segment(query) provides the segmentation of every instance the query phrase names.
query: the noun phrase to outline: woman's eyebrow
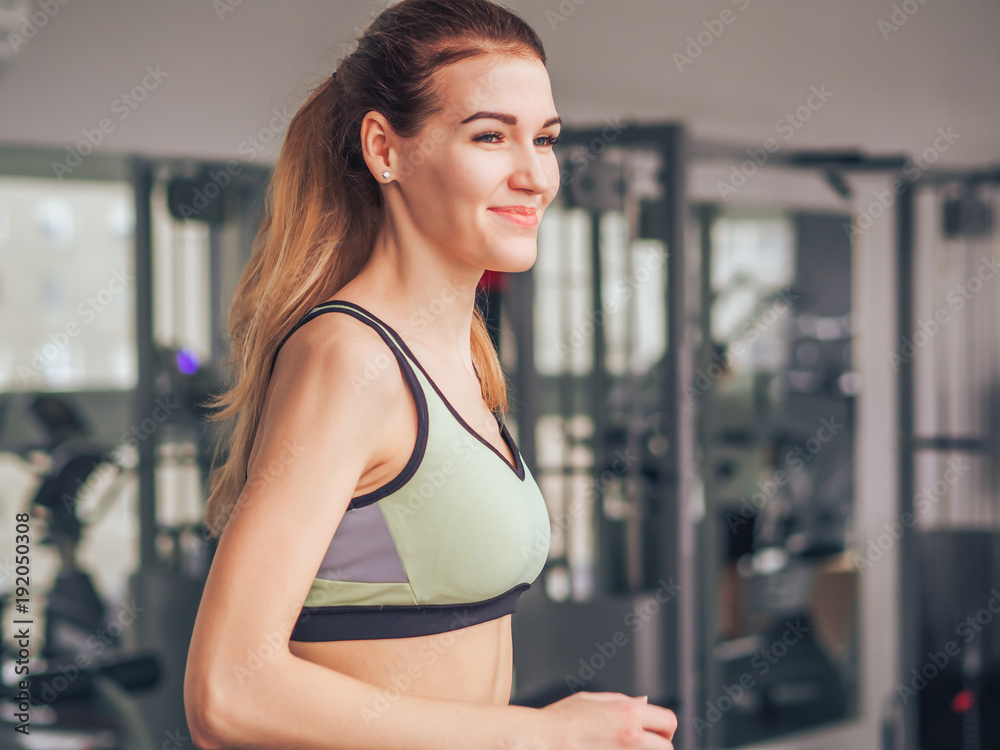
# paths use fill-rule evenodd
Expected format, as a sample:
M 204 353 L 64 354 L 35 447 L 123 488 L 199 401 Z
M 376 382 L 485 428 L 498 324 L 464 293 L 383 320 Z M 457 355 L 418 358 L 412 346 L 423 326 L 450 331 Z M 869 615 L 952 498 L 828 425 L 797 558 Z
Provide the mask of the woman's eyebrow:
M 517 126 L 517 118 L 511 114 L 484 111 L 480 111 L 463 120 L 460 124 L 465 124 L 478 119 L 494 119 L 511 126 Z M 559 116 L 548 119 L 543 125 L 543 128 L 563 123 Z

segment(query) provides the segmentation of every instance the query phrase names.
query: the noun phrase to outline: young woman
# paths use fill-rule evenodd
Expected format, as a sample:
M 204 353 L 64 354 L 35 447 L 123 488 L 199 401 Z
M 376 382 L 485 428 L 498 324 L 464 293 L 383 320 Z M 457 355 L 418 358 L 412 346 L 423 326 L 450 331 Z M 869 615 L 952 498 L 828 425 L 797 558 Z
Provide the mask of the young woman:
M 502 419 L 506 406 L 504 375 L 474 297 L 484 271 L 523 272 L 535 261 L 538 222 L 560 187 L 554 145 L 560 129 L 540 41 L 524 20 L 488 0 L 402 0 L 380 13 L 333 76 L 316 89 L 292 120 L 275 169 L 256 249 L 236 292 L 229 323 L 236 385 L 218 398 L 216 420 L 233 419 L 226 460 L 212 475 L 206 520 L 219 542 L 196 621 L 186 668 L 184 698 L 192 737 L 200 748 L 316 748 L 365 750 L 670 748 L 677 720 L 671 711 L 619 693 L 578 693 L 540 709 L 509 705 L 512 677 L 511 617 L 518 598 L 540 574 L 548 553 L 549 522 L 544 500 Z

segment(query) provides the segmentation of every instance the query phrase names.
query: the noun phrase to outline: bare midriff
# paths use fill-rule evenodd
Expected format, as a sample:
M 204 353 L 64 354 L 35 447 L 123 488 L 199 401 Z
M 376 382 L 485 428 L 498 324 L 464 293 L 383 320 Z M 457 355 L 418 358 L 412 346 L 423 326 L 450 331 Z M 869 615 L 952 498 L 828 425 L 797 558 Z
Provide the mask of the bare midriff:
M 500 618 L 435 635 L 386 639 L 313 642 L 290 641 L 289 648 L 293 655 L 367 682 L 385 691 L 383 706 L 371 706 L 376 713 L 392 703 L 392 697 L 398 694 L 429 698 L 501 705 L 509 704 L 512 682 L 511 614 Z

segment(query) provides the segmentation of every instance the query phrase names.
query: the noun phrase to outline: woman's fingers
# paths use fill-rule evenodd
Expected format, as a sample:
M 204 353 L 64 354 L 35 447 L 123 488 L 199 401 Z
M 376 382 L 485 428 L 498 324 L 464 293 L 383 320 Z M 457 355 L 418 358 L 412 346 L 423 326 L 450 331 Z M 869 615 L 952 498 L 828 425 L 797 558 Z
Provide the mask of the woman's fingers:
M 607 700 L 619 700 L 623 698 L 634 698 L 619 692 L 592 692 L 582 691 L 577 694 L 589 698 Z
M 672 740 L 677 728 L 677 718 L 673 711 L 659 706 L 651 705 L 646 707 L 642 714 L 642 721 L 644 729 L 660 735 L 667 739 Z

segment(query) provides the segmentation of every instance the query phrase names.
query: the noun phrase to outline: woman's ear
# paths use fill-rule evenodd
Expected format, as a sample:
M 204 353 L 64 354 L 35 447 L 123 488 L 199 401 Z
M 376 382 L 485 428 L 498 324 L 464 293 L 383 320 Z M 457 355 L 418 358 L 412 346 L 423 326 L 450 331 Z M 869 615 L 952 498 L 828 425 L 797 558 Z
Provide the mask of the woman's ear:
M 383 171 L 388 171 L 396 177 L 398 170 L 393 171 L 400 157 L 394 146 L 396 139 L 391 127 L 383 115 L 373 110 L 366 114 L 361 124 L 361 147 L 364 158 L 373 175 L 380 181 Z

